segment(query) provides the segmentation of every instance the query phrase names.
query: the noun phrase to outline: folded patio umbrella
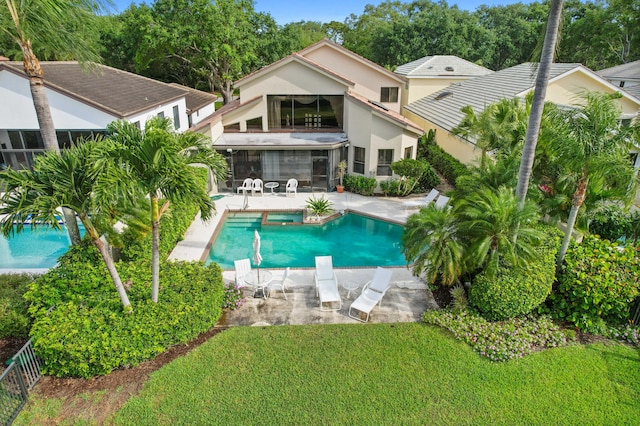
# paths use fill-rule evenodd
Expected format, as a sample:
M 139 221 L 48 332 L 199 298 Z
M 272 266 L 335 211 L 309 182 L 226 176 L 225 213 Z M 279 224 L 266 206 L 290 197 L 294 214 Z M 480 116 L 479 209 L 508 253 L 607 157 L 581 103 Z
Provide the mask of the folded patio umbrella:
M 254 249 L 253 262 L 257 267 L 258 279 L 258 283 L 260 280 L 259 271 L 259 267 L 262 261 L 262 257 L 260 253 L 260 251 L 261 241 L 260 236 L 257 230 L 254 230 L 253 251 Z

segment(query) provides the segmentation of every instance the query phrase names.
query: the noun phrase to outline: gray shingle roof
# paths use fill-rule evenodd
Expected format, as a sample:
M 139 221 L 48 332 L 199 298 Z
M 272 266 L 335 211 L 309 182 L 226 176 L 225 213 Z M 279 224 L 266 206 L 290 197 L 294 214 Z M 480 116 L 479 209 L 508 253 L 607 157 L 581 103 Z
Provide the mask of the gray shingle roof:
M 480 76 L 492 73 L 493 71 L 453 55 L 435 55 L 433 56 L 427 56 L 405 64 L 401 65 L 396 68 L 395 73 L 401 75 L 408 77 L 445 77 Z
M 532 63 L 525 63 L 484 76 L 477 77 L 455 84 L 409 104 L 405 108 L 409 111 L 449 131 L 458 125 L 464 116 L 460 108 L 470 104 L 476 112 L 482 111 L 485 107 L 502 99 L 510 99 L 521 93 L 534 87 L 537 70 Z M 550 80 L 571 70 L 582 66 L 579 64 L 552 64 L 550 75 Z M 444 97 L 444 93 L 450 93 Z
M 637 80 L 640 79 L 640 60 L 628 63 L 604 69 L 597 71 L 597 74 L 605 78 L 610 79 L 620 79 L 624 80 L 626 78 Z
M 170 83 L 171 86 L 176 87 L 182 89 L 186 91 L 185 99 L 186 103 L 186 107 L 189 112 L 195 111 L 207 105 L 215 102 L 218 97 L 210 93 L 198 90 L 185 86 L 175 83 Z
M 186 96 L 187 90 L 131 73 L 102 65 L 96 65 L 84 71 L 77 61 L 71 62 L 40 62 L 44 75 L 45 85 L 85 103 L 112 114 L 121 119 L 179 98 Z M 18 74 L 24 75 L 22 62 L 10 61 L 2 61 L 0 67 L 6 66 Z

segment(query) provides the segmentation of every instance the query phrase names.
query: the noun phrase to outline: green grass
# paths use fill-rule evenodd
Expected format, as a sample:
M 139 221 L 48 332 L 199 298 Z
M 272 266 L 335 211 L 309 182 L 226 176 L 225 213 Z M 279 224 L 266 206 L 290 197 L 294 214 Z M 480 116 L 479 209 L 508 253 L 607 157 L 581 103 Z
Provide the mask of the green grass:
M 640 414 L 640 354 L 638 350 L 617 344 L 598 344 L 552 349 L 507 363 L 492 363 L 476 354 L 465 344 L 455 340 L 442 329 L 421 324 L 382 324 L 376 325 L 283 326 L 275 327 L 237 327 L 219 334 L 197 349 L 153 374 L 139 396 L 130 399 L 114 419 L 115 424 L 157 425 L 180 424 L 272 424 L 285 425 L 340 424 L 384 425 L 462 424 L 521 425 L 574 424 L 637 424 Z

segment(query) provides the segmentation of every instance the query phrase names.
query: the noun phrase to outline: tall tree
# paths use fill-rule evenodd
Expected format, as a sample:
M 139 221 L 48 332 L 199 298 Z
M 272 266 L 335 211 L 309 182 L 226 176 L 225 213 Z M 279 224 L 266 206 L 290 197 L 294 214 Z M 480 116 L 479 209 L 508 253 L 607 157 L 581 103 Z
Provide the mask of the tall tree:
M 105 213 L 105 205 L 100 205 L 97 201 L 96 175 L 94 168 L 97 152 L 108 151 L 109 143 L 104 141 L 89 141 L 72 147 L 61 152 L 49 151 L 35 158 L 33 170 L 18 170 L 8 169 L 0 172 L 0 182 L 6 183 L 6 191 L 1 198 L 3 204 L 0 210 L 2 231 L 5 236 L 10 235 L 13 231 L 15 221 L 18 233 L 22 231 L 24 218 L 28 215 L 32 216 L 32 226 L 46 226 L 59 227 L 56 217 L 57 209 L 61 207 L 69 209 L 77 213 L 85 228 L 87 234 L 100 253 L 103 259 L 126 312 L 131 312 L 132 308 L 124 287 L 108 249 L 100 237 L 95 221 Z M 112 192 L 101 197 L 107 201 L 106 206 L 110 209 L 113 204 Z
M 115 143 L 116 147 L 112 154 L 116 164 L 105 175 L 101 183 L 105 189 L 112 188 L 117 193 L 134 200 L 137 194 L 146 194 L 150 200 L 150 213 L 152 228 L 152 300 L 157 303 L 159 290 L 159 244 L 160 210 L 159 201 L 161 197 L 173 202 L 187 199 L 199 207 L 202 219 L 208 220 L 215 210 L 215 204 L 211 201 L 205 188 L 201 187 L 193 165 L 204 165 L 210 168 L 217 180 L 226 179 L 227 167 L 225 158 L 210 148 L 210 143 L 202 134 L 190 132 L 181 134 L 173 133 L 170 119 L 156 117 L 146 122 L 144 131 L 131 123 L 120 121 L 108 125 L 109 139 Z
M 44 46 L 50 51 L 63 52 L 81 61 L 95 61 L 99 58 L 95 41 L 88 37 L 86 28 L 91 28 L 96 18 L 95 12 L 104 9 L 102 0 L 4 0 L 5 7 L 0 9 L 0 28 L 21 48 L 24 70 L 29 80 L 31 93 L 36 114 L 45 148 L 56 152 L 60 151 L 49 103 L 44 84 L 44 76 L 38 58 L 33 51 L 33 44 Z M 73 243 L 77 244 L 80 240 L 79 232 L 75 216 L 70 211 L 65 209 L 65 219 Z
M 621 94 L 606 94 L 599 92 L 588 92 L 583 95 L 583 104 L 577 104 L 576 108 L 568 110 L 557 110 L 553 124 L 555 137 L 545 142 L 545 148 L 551 160 L 562 165 L 565 178 L 570 176 L 575 184 L 565 235 L 558 257 L 558 269 L 562 265 L 580 209 L 584 202 L 590 184 L 617 189 L 609 195 L 620 195 L 628 201 L 635 193 L 635 172 L 629 158 L 629 152 L 633 145 L 638 123 L 631 127 L 621 127 L 620 122 L 620 110 L 616 100 L 622 96 Z
M 562 13 L 563 4 L 563 0 L 552 0 L 541 56 L 537 72 L 533 97 L 525 139 L 518 178 L 518 182 L 516 190 L 516 195 L 519 200 L 520 206 L 524 207 L 535 156 L 535 152 L 545 103 L 546 93 L 551 67 L 552 66 Z

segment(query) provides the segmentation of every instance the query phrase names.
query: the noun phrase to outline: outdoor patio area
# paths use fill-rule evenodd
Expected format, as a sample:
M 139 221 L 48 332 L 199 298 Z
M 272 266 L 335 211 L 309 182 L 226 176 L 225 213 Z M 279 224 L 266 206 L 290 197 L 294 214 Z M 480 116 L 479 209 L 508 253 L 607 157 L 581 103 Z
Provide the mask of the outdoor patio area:
M 254 297 L 251 289 L 244 289 L 246 301 L 241 309 L 224 313 L 219 322 L 218 326 L 255 325 L 310 324 L 359 323 L 349 316 L 349 307 L 361 292 L 363 287 L 373 276 L 375 268 L 335 268 L 342 304 L 341 309 L 334 311 L 321 311 L 315 289 L 313 268 L 292 269 L 286 284 L 287 300 L 280 290 L 272 291 L 270 298 Z M 403 203 L 407 199 L 362 196 L 350 193 L 300 193 L 288 197 L 281 193 L 245 197 L 241 194 L 227 193 L 216 202 L 217 215 L 206 223 L 197 218 L 186 233 L 184 238 L 171 253 L 170 260 L 204 260 L 208 246 L 225 210 L 238 211 L 248 202 L 247 211 L 289 210 L 304 209 L 307 198 L 323 196 L 331 201 L 334 211 L 351 211 L 402 224 L 415 209 L 406 209 Z M 405 267 L 394 267 L 390 287 L 383 298 L 381 306 L 376 306 L 371 312 L 369 323 L 420 321 L 422 313 L 429 308 L 438 308 L 429 289 L 422 280 L 412 275 L 412 271 Z M 235 270 L 224 270 L 223 275 L 224 283 L 234 283 Z M 350 292 L 342 286 L 346 282 L 356 283 L 359 288 Z M 273 270 L 275 276 L 281 271 Z

